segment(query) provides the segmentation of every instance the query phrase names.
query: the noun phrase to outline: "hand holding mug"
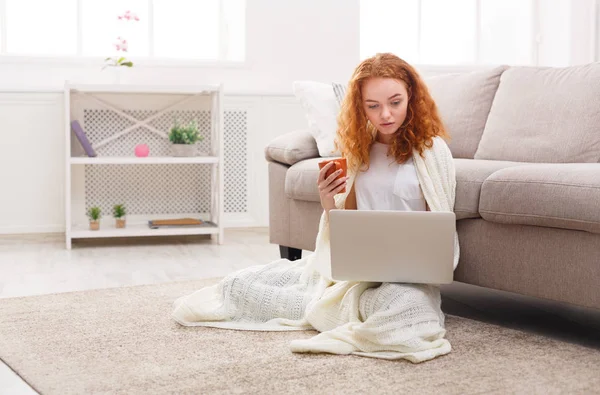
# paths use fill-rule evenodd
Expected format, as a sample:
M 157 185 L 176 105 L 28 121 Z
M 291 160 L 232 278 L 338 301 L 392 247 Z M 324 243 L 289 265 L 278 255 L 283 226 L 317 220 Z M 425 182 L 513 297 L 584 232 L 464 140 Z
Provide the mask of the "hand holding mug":
M 317 182 L 322 206 L 327 212 L 330 210 L 335 208 L 334 196 L 339 193 L 345 193 L 347 181 L 347 165 L 345 157 L 340 159 L 327 160 L 319 163 L 320 170 L 318 180 Z

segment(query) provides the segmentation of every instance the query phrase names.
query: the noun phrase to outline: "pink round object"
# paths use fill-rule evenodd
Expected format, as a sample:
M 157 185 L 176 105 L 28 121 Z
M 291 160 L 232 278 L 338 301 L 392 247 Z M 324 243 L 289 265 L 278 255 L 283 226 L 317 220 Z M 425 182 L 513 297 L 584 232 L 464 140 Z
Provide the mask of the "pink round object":
M 148 145 L 144 144 L 140 144 L 135 147 L 135 155 L 138 157 L 147 157 L 149 153 L 149 149 Z

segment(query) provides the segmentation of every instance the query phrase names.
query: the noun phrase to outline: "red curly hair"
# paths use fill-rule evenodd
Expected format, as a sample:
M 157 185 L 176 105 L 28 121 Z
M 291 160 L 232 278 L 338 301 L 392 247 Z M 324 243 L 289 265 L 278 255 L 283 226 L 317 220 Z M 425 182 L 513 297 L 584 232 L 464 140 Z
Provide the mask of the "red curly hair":
M 437 107 L 429 92 L 427 87 L 415 69 L 405 61 L 390 53 L 381 53 L 363 61 L 357 66 L 349 83 L 347 93 L 343 101 L 338 119 L 336 147 L 347 160 L 349 169 L 357 170 L 362 164 L 368 169 L 370 148 L 375 138 L 376 130 L 368 121 L 365 113 L 362 92 L 362 87 L 367 79 L 375 77 L 391 78 L 403 81 L 407 89 L 409 100 L 407 107 L 406 119 L 395 134 L 389 151 L 396 159 L 397 163 L 404 163 L 411 157 L 414 149 L 422 155 L 424 150 L 432 147 L 435 136 L 448 137 L 438 112 Z

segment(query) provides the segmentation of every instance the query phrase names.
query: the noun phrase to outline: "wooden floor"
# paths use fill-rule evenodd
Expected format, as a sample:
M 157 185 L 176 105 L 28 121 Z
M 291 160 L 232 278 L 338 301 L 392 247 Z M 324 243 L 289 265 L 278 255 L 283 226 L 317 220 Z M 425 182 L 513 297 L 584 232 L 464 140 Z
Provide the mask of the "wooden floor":
M 62 234 L 0 236 L 0 298 L 4 298 L 168 282 L 205 278 L 219 277 L 248 266 L 267 263 L 279 258 L 278 246 L 268 243 L 268 228 L 251 229 L 230 229 L 226 231 L 224 245 L 214 245 L 208 237 L 196 236 L 153 238 L 88 240 L 74 242 L 72 251 L 65 250 Z M 445 313 L 459 315 L 518 329 L 539 333 L 565 341 L 577 343 L 600 350 L 600 311 L 579 308 L 456 283 L 443 288 L 443 309 Z M 33 394 L 36 393 L 5 365 L 0 362 L 0 394 Z

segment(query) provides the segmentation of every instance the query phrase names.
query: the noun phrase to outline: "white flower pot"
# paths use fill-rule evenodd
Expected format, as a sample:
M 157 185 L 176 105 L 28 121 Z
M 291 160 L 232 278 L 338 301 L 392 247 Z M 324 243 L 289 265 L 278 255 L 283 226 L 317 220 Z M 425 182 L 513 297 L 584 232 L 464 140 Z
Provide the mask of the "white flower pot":
M 109 66 L 108 69 L 110 69 L 110 73 L 112 74 L 112 83 L 115 84 L 119 84 L 128 83 L 132 71 L 131 68 L 124 66 Z
M 172 156 L 177 157 L 187 157 L 196 156 L 196 146 L 193 144 L 172 144 L 171 147 L 171 152 Z

